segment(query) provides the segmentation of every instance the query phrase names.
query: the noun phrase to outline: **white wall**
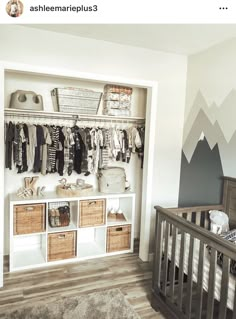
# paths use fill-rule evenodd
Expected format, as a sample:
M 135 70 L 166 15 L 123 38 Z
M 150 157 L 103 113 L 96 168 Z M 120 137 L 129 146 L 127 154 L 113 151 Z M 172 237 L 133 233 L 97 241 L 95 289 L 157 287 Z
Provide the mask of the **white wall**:
M 223 172 L 225 176 L 229 176 L 236 177 L 236 128 L 235 124 L 236 112 L 236 62 L 235 58 L 236 54 L 236 38 L 233 38 L 210 48 L 210 49 L 189 57 L 188 62 L 186 101 L 184 135 L 184 140 L 183 149 L 187 157 L 191 157 L 197 142 L 197 135 L 203 131 L 206 138 L 211 148 L 218 144 Z M 204 116 L 205 120 L 195 120 L 200 110 L 203 111 L 200 117 Z M 195 124 L 194 133 L 192 128 Z M 195 141 L 192 140 L 195 135 Z
M 209 106 L 214 102 L 219 105 L 221 104 L 232 88 L 236 87 L 235 83 L 236 65 L 235 57 L 236 49 L 236 38 L 234 38 L 214 46 L 198 54 L 193 55 L 188 57 L 187 83 L 186 98 L 185 120 L 187 118 L 197 93 L 200 89 L 204 96 Z
M 0 25 L 0 41 L 2 44 L 0 52 L 0 60 L 4 60 L 14 62 L 22 62 L 39 66 L 58 67 L 66 68 L 83 72 L 89 72 L 138 79 L 158 81 L 159 86 L 157 112 L 156 119 L 156 142 L 154 146 L 155 150 L 155 164 L 152 189 L 153 189 L 153 206 L 156 204 L 167 206 L 173 206 L 177 205 L 178 199 L 179 177 L 181 155 L 183 122 L 184 112 L 187 58 L 184 56 L 142 49 L 105 42 L 32 29 L 20 26 Z M 4 251 L 7 252 L 7 246 Z

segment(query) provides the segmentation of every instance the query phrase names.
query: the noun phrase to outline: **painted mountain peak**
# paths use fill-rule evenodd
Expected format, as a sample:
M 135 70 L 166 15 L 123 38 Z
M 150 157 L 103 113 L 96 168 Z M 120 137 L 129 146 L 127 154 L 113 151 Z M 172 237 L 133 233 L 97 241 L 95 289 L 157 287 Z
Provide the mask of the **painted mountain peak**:
M 179 207 L 194 206 L 216 204 L 221 202 L 222 186 L 222 182 L 221 177 L 223 176 L 223 172 L 218 146 L 217 144 L 211 149 L 205 137 L 203 140 L 198 141 L 197 146 L 194 151 L 194 153 L 190 162 L 189 163 L 183 151 L 182 153 L 181 168 L 179 192 Z
M 235 105 L 236 107 L 236 90 L 232 89 L 219 106 L 214 102 L 208 105 L 206 100 L 201 91 L 198 91 L 194 100 L 193 105 L 191 109 L 185 122 L 184 128 L 183 139 L 184 144 L 189 137 L 192 127 L 196 121 L 200 110 L 204 111 L 210 123 L 214 124 L 217 120 L 227 142 L 230 140 L 236 129 L 234 117 L 234 113 L 236 117 Z
M 224 148 L 225 150 L 225 144 L 228 144 L 231 140 L 236 130 L 235 117 L 236 119 L 236 90 L 231 90 L 220 106 L 218 106 L 214 103 L 211 104 L 211 107 L 208 107 L 205 99 L 200 91 L 198 93 L 194 101 L 193 106 L 185 124 L 184 133 L 184 138 L 183 151 L 185 155 L 188 162 L 190 162 L 194 151 L 200 138 L 202 133 L 203 133 L 211 150 L 217 143 L 219 146 L 219 151 L 221 155 Z

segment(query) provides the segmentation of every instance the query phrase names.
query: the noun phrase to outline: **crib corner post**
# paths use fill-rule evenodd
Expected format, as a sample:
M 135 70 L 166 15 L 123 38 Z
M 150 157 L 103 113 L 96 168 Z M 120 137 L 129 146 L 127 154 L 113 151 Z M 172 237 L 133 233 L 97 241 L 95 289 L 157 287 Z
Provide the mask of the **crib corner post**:
M 156 215 L 155 234 L 154 253 L 153 268 L 153 270 L 152 287 L 154 291 L 160 288 L 161 267 L 162 255 L 162 220 L 160 212 L 159 212 L 157 206 L 156 209 Z

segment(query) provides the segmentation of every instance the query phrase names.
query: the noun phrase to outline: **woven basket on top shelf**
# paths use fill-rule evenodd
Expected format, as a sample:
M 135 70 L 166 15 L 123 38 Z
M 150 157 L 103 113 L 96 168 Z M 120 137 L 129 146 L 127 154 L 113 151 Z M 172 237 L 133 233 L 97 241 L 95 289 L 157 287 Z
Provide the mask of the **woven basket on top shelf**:
M 70 88 L 56 88 L 51 92 L 54 106 L 54 108 L 61 112 L 80 114 L 96 115 L 98 110 L 102 95 L 102 92 L 98 92 L 91 90 L 79 88 L 74 88 L 68 87 Z

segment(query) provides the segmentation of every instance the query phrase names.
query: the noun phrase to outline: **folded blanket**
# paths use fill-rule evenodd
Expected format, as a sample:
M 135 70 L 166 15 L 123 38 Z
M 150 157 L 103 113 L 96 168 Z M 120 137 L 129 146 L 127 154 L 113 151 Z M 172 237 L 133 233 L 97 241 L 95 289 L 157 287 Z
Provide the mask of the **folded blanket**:
M 220 236 L 225 239 L 235 244 L 236 246 L 236 229 L 232 229 L 234 230 L 231 230 L 221 234 Z M 235 260 L 231 260 L 230 265 L 230 272 L 234 275 L 236 276 L 236 262 Z M 219 252 L 217 252 L 217 262 L 221 267 L 223 264 L 223 253 Z
M 236 229 L 234 229 L 229 231 L 228 231 L 221 234 L 220 235 L 223 239 L 227 240 L 235 244 L 236 246 Z M 230 271 L 235 277 L 236 275 L 236 262 L 235 260 L 231 260 L 230 263 Z M 219 252 L 217 252 L 217 264 L 222 267 L 223 263 L 223 253 Z M 208 247 L 209 255 L 211 252 L 211 247 L 208 246 L 207 249 Z

